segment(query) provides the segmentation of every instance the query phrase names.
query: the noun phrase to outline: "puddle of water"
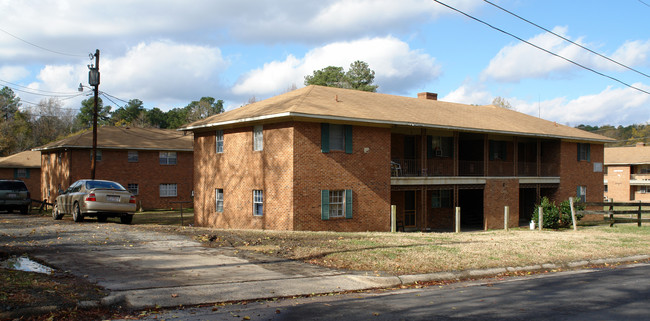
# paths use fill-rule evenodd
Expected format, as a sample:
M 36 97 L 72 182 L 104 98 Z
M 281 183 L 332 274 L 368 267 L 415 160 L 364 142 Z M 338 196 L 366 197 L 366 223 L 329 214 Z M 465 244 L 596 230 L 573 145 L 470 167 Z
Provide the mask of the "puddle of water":
M 34 272 L 48 274 L 52 274 L 55 270 L 32 260 L 26 256 L 21 256 L 19 257 L 13 257 L 0 262 L 0 267 L 8 269 L 30 272 Z

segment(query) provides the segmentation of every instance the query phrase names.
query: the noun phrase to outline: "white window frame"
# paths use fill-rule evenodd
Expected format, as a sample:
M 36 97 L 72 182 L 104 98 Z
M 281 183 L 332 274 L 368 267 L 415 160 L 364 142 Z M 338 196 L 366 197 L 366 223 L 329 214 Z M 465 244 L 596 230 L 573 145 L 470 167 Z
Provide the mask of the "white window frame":
M 102 161 L 102 150 L 97 149 L 96 152 L 96 156 L 95 161 Z M 91 148 L 90 153 L 90 157 L 92 161 L 92 156 L 93 152 Z M 59 164 L 61 163 L 60 161 Z
M 577 197 L 581 202 L 586 202 L 587 191 L 587 187 L 585 186 L 578 186 L 578 190 L 579 190 Z
M 168 183 L 164 184 L 160 184 L 159 187 L 159 193 L 160 197 L 177 197 L 177 184 L 173 183 Z
M 139 195 L 139 185 L 136 183 L 128 183 L 127 186 L 127 190 L 133 194 L 134 195 Z
M 339 151 L 345 151 L 345 126 L 341 124 L 329 124 L 329 149 Z
M 127 156 L 128 163 L 129 162 L 139 162 L 139 155 L 138 151 L 133 150 L 129 150 Z
M 24 168 L 17 168 L 16 171 L 16 178 L 27 178 L 28 169 Z
M 264 206 L 264 195 L 263 190 L 253 190 L 253 215 L 256 216 L 263 216 L 264 214 L 263 208 Z
M 215 211 L 221 213 L 223 212 L 223 210 L 224 194 L 223 189 L 219 188 L 216 188 L 215 191 Z
M 224 151 L 224 131 L 222 130 L 217 130 L 215 136 L 215 141 L 216 141 L 215 145 L 216 149 L 216 153 L 223 153 Z
M 346 202 L 346 190 L 329 190 L 329 218 L 345 218 Z
M 177 163 L 177 153 L 175 152 L 159 152 L 159 161 L 160 165 L 176 165 Z
M 263 149 L 263 126 L 261 125 L 255 125 L 253 129 L 253 150 L 256 151 L 262 151 Z

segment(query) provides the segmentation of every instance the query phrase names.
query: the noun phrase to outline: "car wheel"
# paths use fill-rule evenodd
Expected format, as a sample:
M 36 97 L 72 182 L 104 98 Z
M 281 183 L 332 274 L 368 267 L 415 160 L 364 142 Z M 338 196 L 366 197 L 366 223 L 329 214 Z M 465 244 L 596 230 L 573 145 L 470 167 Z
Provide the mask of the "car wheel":
M 61 220 L 63 216 L 63 214 L 59 212 L 58 204 L 55 204 L 52 212 L 52 216 L 54 220 Z
M 133 214 L 127 214 L 120 217 L 120 220 L 122 224 L 131 224 L 133 219 Z
M 97 221 L 100 222 L 106 222 L 108 218 L 106 215 L 98 215 L 97 217 Z
M 25 206 L 20 209 L 20 213 L 23 214 L 28 214 L 29 212 L 29 205 L 27 205 Z
M 76 222 L 83 222 L 84 218 L 82 212 L 81 214 L 79 203 L 75 203 L 74 207 L 73 216 L 73 220 Z
M 13 213 L 13 209 L 7 209 L 7 213 L 10 214 L 12 214 Z

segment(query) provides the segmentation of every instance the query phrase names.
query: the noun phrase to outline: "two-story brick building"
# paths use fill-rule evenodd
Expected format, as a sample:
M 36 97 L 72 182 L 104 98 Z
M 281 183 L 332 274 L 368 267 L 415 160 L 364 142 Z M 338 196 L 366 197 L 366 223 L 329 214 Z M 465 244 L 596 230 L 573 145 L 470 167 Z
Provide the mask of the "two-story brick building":
M 31 198 L 37 200 L 41 200 L 40 179 L 41 165 L 40 152 L 34 151 L 24 151 L 6 157 L 0 158 L 0 179 L 11 179 L 22 180 L 29 190 Z
M 641 201 L 646 202 L 650 201 L 650 146 L 647 146 L 643 143 L 637 143 L 636 146 L 626 147 L 613 147 L 605 148 L 604 156 L 605 170 L 604 185 L 605 183 L 605 198 L 620 202 L 637 201 Z
M 113 127 L 107 126 L 98 128 L 97 139 L 97 152 L 95 178 L 116 181 L 135 194 L 139 205 L 145 209 L 178 207 L 177 201 L 191 201 L 193 170 L 193 136 L 174 130 L 143 128 Z M 64 189 L 77 180 L 91 178 L 92 131 L 87 131 L 34 149 L 41 152 L 41 187 L 42 198 L 51 201 L 55 199 L 60 189 Z
M 510 226 L 527 223 L 537 200 L 543 195 L 559 200 L 578 195 L 592 201 L 601 200 L 603 191 L 603 147 L 608 138 L 496 106 L 476 106 L 438 101 L 435 94 L 425 93 L 413 98 L 318 86 L 309 86 L 188 124 L 183 130 L 194 132 L 195 225 L 225 228 L 357 231 L 388 231 L 390 224 L 390 206 L 396 204 L 398 219 L 408 229 L 448 229 L 453 227 L 454 206 L 461 207 L 462 225 L 486 228 L 502 228 L 504 206 L 510 206 Z

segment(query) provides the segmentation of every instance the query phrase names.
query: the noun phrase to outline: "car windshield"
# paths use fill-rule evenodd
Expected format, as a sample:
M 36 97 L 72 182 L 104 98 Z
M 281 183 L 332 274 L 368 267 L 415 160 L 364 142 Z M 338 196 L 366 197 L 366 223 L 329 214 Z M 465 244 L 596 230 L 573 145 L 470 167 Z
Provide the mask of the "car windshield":
M 86 184 L 86 189 L 90 190 L 91 189 L 108 189 L 121 190 L 125 190 L 125 188 L 118 183 L 109 181 L 87 181 Z
M 24 183 L 23 182 L 13 181 L 0 181 L 0 190 L 24 191 L 28 191 Z

